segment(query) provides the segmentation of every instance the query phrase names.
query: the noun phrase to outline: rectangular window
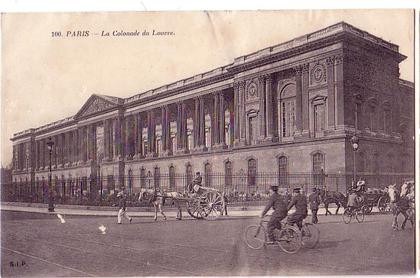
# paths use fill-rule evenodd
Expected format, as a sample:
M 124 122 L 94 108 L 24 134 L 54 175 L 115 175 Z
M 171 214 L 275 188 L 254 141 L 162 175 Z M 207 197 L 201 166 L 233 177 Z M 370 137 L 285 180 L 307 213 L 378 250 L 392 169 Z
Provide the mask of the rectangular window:
M 315 132 L 322 132 L 325 128 L 325 122 L 324 109 L 325 105 L 323 104 L 319 104 L 321 105 L 315 105 L 314 108 L 314 122 Z

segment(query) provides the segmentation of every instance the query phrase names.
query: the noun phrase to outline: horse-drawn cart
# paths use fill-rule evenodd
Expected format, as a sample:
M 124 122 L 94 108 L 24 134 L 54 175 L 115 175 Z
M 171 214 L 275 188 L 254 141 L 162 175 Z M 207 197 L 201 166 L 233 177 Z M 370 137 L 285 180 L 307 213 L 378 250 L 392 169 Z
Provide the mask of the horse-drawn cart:
M 382 190 L 374 188 L 375 189 L 369 189 L 365 192 L 363 196 L 363 200 L 362 204 L 366 206 L 365 212 L 363 213 L 368 214 L 372 212 L 374 206 L 377 206 L 379 211 L 382 212 L 386 212 L 389 207 L 389 198 L 387 194 Z

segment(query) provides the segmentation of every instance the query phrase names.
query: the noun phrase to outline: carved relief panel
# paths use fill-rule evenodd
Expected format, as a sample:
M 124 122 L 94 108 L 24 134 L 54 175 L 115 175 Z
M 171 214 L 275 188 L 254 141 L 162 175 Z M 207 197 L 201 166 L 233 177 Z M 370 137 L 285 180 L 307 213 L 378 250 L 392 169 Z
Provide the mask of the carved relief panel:
M 258 79 L 254 79 L 246 82 L 245 99 L 246 102 L 251 102 L 258 101 L 259 99 L 260 91 L 259 93 Z
M 327 74 L 326 65 L 322 62 L 319 61 L 315 63 L 310 65 L 309 84 L 310 86 L 314 86 L 326 84 L 327 80 Z

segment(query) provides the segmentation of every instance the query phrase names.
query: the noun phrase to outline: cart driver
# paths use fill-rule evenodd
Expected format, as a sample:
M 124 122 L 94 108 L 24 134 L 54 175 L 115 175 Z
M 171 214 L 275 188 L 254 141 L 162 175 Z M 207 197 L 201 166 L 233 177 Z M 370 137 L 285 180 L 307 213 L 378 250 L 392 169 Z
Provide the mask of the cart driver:
M 196 172 L 196 176 L 193 181 L 192 183 L 193 187 L 193 191 L 196 193 L 197 193 L 202 185 L 202 177 L 200 172 Z

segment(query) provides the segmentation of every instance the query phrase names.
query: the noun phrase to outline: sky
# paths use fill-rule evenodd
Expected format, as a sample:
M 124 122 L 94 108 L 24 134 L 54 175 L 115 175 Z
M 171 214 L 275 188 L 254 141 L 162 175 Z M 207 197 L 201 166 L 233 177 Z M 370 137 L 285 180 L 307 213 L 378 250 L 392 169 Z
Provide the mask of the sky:
M 1 118 L 1 166 L 10 164 L 12 157 L 12 144 L 10 140 L 14 133 L 44 125 L 76 114 L 90 96 L 95 93 L 115 96 L 124 98 L 231 63 L 235 57 L 245 55 L 269 46 L 275 45 L 343 21 L 400 46 L 400 52 L 408 57 L 400 66 L 401 78 L 414 82 L 414 16 L 412 10 L 345 10 L 255 11 L 187 12 L 114 12 L 76 13 L 6 13 L 1 16 L 2 49 Z M 112 36 L 112 31 L 148 31 L 150 35 L 130 37 Z M 167 36 L 151 36 L 153 30 L 174 33 Z M 73 37 L 74 31 L 89 31 L 89 36 Z M 53 32 L 61 32 L 61 37 L 53 36 Z M 111 36 L 103 38 L 102 33 L 109 32 Z

